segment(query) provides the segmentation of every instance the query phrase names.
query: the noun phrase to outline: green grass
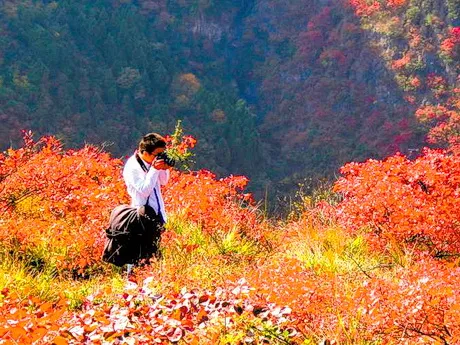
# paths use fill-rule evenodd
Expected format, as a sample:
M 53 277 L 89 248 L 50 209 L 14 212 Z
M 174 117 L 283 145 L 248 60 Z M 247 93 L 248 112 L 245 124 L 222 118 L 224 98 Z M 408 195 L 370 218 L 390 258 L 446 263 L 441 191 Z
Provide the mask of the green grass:
M 239 234 L 237 227 L 226 233 L 215 233 L 211 234 L 205 233 L 199 225 L 191 223 L 179 216 L 172 215 L 168 222 L 168 231 L 176 235 L 162 248 L 163 258 L 160 262 L 153 263 L 157 271 L 166 272 L 174 271 L 175 280 L 194 281 L 204 288 L 212 287 L 218 282 L 224 282 L 230 276 L 239 274 L 250 267 L 255 258 L 266 253 L 260 244 Z M 169 278 L 163 276 L 162 280 L 168 280 Z
M 107 266 L 104 273 L 100 273 L 83 280 L 70 279 L 58 276 L 56 268 L 52 265 L 46 264 L 38 269 L 30 265 L 30 261 L 21 260 L 5 253 L 0 253 L 0 290 L 7 289 L 10 291 L 15 291 L 20 297 L 25 298 L 32 296 L 37 297 L 44 301 L 57 301 L 64 296 L 69 302 L 69 308 L 74 309 L 79 308 L 87 296 L 97 291 L 109 288 L 113 291 L 122 291 L 124 282 L 120 271 Z
M 379 265 L 384 260 L 383 257 L 374 255 L 370 252 L 365 240 L 361 235 L 353 236 L 346 233 L 340 227 L 328 227 L 322 230 L 306 227 L 299 234 L 297 240 L 290 243 L 286 249 L 286 255 L 293 257 L 304 263 L 305 267 L 314 270 L 317 274 L 330 273 L 339 274 L 362 273 L 366 273 Z

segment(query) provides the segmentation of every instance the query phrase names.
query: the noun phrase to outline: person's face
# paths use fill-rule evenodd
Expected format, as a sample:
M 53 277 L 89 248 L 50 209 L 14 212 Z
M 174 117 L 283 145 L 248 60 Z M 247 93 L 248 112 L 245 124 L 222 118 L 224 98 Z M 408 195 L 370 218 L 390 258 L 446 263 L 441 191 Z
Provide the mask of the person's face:
M 148 163 L 148 164 L 152 164 L 152 163 L 155 159 L 157 155 L 165 151 L 165 148 L 157 148 L 151 153 L 149 153 L 145 151 L 140 155 L 142 155 L 142 159 Z

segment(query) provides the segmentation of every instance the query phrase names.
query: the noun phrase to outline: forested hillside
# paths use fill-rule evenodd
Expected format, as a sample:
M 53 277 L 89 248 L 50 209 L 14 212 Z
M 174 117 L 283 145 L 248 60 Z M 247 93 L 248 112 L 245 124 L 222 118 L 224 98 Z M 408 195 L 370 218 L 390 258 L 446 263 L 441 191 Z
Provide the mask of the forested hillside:
M 259 112 L 265 116 L 261 129 L 277 156 L 286 157 L 290 163 L 278 167 L 273 176 L 291 176 L 295 170 L 303 176 L 320 171 L 328 171 L 351 158 L 357 160 L 388 155 L 397 151 L 408 153 L 417 152 L 430 126 L 422 126 L 414 114 L 421 104 L 436 104 L 446 102 L 458 81 L 458 33 L 449 53 L 442 50 L 444 40 L 450 37 L 452 28 L 460 10 L 460 3 L 431 0 L 371 1 L 289 1 L 285 3 L 266 1 L 256 17 L 263 17 L 253 26 L 262 27 L 265 33 L 265 44 L 259 39 L 259 49 L 270 48 L 259 55 L 267 57 L 256 66 L 260 95 Z
M 137 1 L 27 1 L 1 1 L 0 21 L 0 145 L 2 149 L 19 143 L 21 129 L 32 129 L 38 134 L 55 134 L 68 146 L 79 146 L 85 142 L 96 144 L 108 143 L 107 150 L 119 157 L 131 153 L 141 134 L 150 131 L 170 133 L 178 119 L 182 119 L 185 130 L 197 138 L 196 166 L 210 169 L 218 174 L 241 173 L 249 176 L 256 191 L 268 183 L 286 191 L 307 176 L 331 176 L 344 162 L 372 157 L 383 157 L 396 151 L 417 152 L 431 128 L 431 141 L 442 146 L 450 137 L 449 133 L 458 133 L 458 123 L 459 21 L 460 5 L 455 1 L 428 0 L 344 1 L 306 0 L 169 1 L 165 0 Z

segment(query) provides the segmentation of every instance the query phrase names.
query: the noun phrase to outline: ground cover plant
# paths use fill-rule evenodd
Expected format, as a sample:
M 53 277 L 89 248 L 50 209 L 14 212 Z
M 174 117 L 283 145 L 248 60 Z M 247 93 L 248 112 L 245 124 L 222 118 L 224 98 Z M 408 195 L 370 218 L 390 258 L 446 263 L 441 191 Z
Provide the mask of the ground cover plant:
M 76 150 L 65 150 L 56 138 L 44 137 L 35 141 L 31 132 L 24 132 L 24 147 L 9 150 L 0 156 L 0 243 L 0 344 L 317 344 L 323 341 L 338 344 L 455 344 L 460 342 L 460 273 L 458 253 L 459 214 L 455 207 L 460 191 L 460 159 L 458 150 L 429 150 L 413 161 L 399 154 L 380 161 L 347 164 L 334 188 L 341 198 L 331 190 L 314 199 L 304 195 L 292 209 L 296 212 L 283 221 L 269 221 L 245 192 L 246 178 L 235 176 L 219 179 L 210 171 L 187 172 L 175 170 L 165 194 L 171 217 L 162 241 L 163 257 L 127 279 L 122 271 L 101 261 L 105 227 L 111 208 L 128 201 L 121 177 L 122 161 L 112 158 L 102 150 L 91 146 Z M 187 137 L 179 146 L 183 153 L 196 143 Z

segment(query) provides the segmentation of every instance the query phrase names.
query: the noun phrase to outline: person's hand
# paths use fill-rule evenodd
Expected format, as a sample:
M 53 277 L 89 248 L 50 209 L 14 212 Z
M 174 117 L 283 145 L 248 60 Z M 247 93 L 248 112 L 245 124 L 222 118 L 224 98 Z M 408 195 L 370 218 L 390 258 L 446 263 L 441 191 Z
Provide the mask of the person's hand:
M 170 168 L 169 165 L 166 164 L 163 159 L 155 159 L 153 162 L 153 167 L 158 170 L 166 170 Z

